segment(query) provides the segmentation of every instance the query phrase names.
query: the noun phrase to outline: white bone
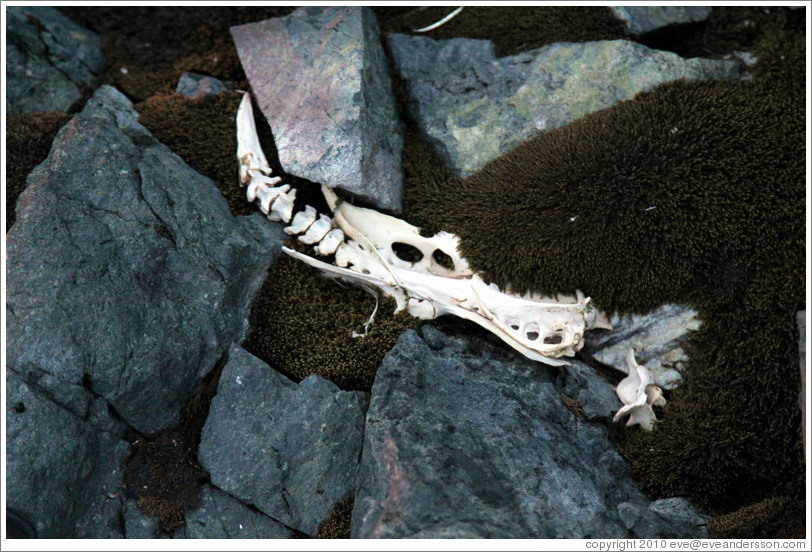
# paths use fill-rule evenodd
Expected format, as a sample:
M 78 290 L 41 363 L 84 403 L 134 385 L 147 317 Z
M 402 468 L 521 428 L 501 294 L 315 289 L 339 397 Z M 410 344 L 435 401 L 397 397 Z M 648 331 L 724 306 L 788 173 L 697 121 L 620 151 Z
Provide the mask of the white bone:
M 333 254 L 344 240 L 344 232 L 340 229 L 336 228 L 329 231 L 327 234 L 314 249 L 318 255 L 327 256 Z
M 274 221 L 281 221 L 287 223 L 291 220 L 292 213 L 296 192 L 295 188 L 287 192 L 279 195 L 274 202 L 271 208 L 271 211 L 268 216 L 269 220 Z
M 256 195 L 259 200 L 260 206 L 260 210 L 267 215 L 270 210 L 272 205 L 278 197 L 286 192 L 290 189 L 290 185 L 284 185 L 280 187 L 269 187 L 259 184 L 256 189 Z
M 332 225 L 332 221 L 328 216 L 321 214 L 319 219 L 312 223 L 306 233 L 298 238 L 302 243 L 311 245 L 321 241 L 327 234 L 330 230 Z
M 307 205 L 304 210 L 299 212 L 294 216 L 290 225 L 284 229 L 284 233 L 291 235 L 303 234 L 317 218 L 317 212 L 314 207 Z
M 638 365 L 634 356 L 634 350 L 630 349 L 625 360 L 629 375 L 617 385 L 616 392 L 624 406 L 615 415 L 612 421 L 617 422 L 628 413 L 629 417 L 626 426 L 638 424 L 645 430 L 650 431 L 657 419 L 652 406 L 664 406 L 666 402 L 662 394 L 662 390 L 654 383 L 654 379 L 650 371 L 644 365 Z
M 491 331 L 512 347 L 529 358 L 553 365 L 569 364 L 561 357 L 572 357 L 583 345 L 583 336 L 587 330 L 597 327 L 611 328 L 605 315 L 596 311 L 586 296 L 578 290 L 574 296 L 543 297 L 538 294 L 520 294 L 485 282 L 474 273 L 459 251 L 459 237 L 442 231 L 429 238 L 420 235 L 420 229 L 394 217 L 340 200 L 332 190 L 323 186 L 322 191 L 335 219 L 322 215 L 315 221 L 316 210 L 307 206 L 286 230 L 289 235 L 297 234 L 303 243 L 316 244 L 315 253 L 325 256 L 334 253 L 334 265 L 283 246 L 285 253 L 330 275 L 350 281 L 371 291 L 380 290 L 394 298 L 397 312 L 405 310 L 419 318 L 430 319 L 449 314 L 467 319 Z M 248 196 L 263 199 L 269 195 L 273 178 L 261 152 L 253 127 L 244 129 L 240 125 L 253 125 L 253 118 L 241 110 L 250 111 L 250 101 L 244 98 L 238 116 L 238 140 L 246 140 L 238 146 L 238 154 L 249 189 Z M 296 190 L 284 187 L 270 206 L 268 217 L 272 220 L 290 220 Z M 396 251 L 399 243 L 418 249 L 421 258 L 413 262 L 399 257 Z M 632 400 L 636 405 L 640 398 L 636 394 Z M 445 266 L 449 260 L 453 266 Z

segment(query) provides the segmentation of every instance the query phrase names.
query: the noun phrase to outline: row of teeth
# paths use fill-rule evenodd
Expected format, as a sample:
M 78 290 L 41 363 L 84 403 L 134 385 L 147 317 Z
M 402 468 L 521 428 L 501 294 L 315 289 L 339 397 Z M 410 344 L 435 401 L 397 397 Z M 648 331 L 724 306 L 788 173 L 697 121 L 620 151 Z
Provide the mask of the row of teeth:
M 309 205 L 292 217 L 296 189 L 287 184 L 275 187 L 273 186 L 281 182 L 281 178 L 268 176 L 257 170 L 248 170 L 247 174 L 249 182 L 246 193 L 247 200 L 252 203 L 257 199 L 261 210 L 272 221 L 280 221 L 291 224 L 283 230 L 288 235 L 298 235 L 298 241 L 308 245 L 314 245 L 315 252 L 322 256 L 328 256 L 334 254 L 344 241 L 345 237 L 344 232 L 339 228 L 334 228 L 333 219 L 323 214 L 318 214 L 316 210 Z

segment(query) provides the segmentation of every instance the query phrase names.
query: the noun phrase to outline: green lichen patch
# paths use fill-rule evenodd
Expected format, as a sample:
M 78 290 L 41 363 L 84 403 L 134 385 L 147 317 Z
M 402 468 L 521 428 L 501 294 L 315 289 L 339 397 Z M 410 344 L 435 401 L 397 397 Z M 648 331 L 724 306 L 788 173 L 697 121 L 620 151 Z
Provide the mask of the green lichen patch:
M 35 167 L 47 157 L 54 138 L 59 129 L 71 118 L 69 114 L 62 112 L 33 112 L 9 116 L 6 123 L 6 149 L 5 153 L 6 165 L 6 230 L 8 231 L 15 222 L 15 206 L 20 193 L 25 189 L 27 176 Z
M 415 320 L 407 314 L 394 315 L 395 304 L 393 299 L 381 297 L 374 323 L 363 338 L 353 337 L 353 332 L 362 333 L 366 323 L 375 308 L 375 297 L 352 284 L 344 284 L 324 278 L 317 270 L 287 256 L 282 256 L 273 266 L 252 307 L 249 332 L 242 347 L 298 382 L 313 372 L 332 381 L 343 389 L 370 390 L 377 369 L 384 356 L 395 344 L 403 330 L 416 324 Z

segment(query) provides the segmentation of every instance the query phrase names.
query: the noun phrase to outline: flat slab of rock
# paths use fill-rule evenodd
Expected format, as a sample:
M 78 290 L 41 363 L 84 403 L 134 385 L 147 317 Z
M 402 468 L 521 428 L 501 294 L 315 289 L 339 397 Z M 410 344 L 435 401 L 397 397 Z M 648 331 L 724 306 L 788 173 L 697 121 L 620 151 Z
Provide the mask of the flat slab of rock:
M 17 203 L 17 221 L 8 234 L 7 293 L 7 356 L 10 368 L 38 385 L 62 406 L 86 420 L 94 400 L 101 396 L 132 427 L 151 437 L 177 423 L 180 409 L 203 376 L 211 370 L 232 341 L 242 339 L 246 331 L 249 306 L 279 248 L 272 226 L 259 215 L 237 220 L 212 180 L 199 174 L 140 125 L 130 102 L 116 90 L 105 85 L 96 92 L 82 112 L 63 127 L 54 141 L 49 157 L 29 175 L 28 186 Z
M 369 410 L 351 528 L 353 538 L 600 538 L 701 536 L 704 530 L 696 524 L 656 512 L 629 477 L 624 463 L 609 441 L 605 429 L 584 423 L 561 403 L 553 369 L 474 338 L 456 339 L 447 337 L 425 325 L 422 338 L 411 329 L 403 334 L 376 374 Z
M 212 401 L 209 415 L 203 430 L 199 450 L 199 461 L 211 476 L 212 484 L 291 528 L 313 535 L 337 503 L 351 494 L 355 486 L 363 436 L 364 414 L 367 398 L 365 393 L 340 391 L 333 383 L 313 374 L 297 385 L 234 344 L 229 351 L 229 361 L 223 369 L 217 394 Z
M 6 42 L 7 46 L 6 87 L 7 98 L 6 113 L 13 114 L 35 111 L 66 111 L 82 96 L 81 87 L 89 84 L 104 67 L 105 61 L 101 51 L 101 40 L 99 35 L 74 23 L 55 8 L 44 6 L 11 6 L 6 9 Z
M 260 108 L 271 126 L 281 162 L 286 172 L 332 187 L 340 188 L 360 196 L 381 208 L 399 212 L 402 208 L 402 131 L 391 86 L 385 54 L 380 43 L 380 34 L 374 14 L 369 7 L 302 7 L 285 17 L 237 26 L 230 28 L 241 61 Z
M 33 527 L 38 538 L 123 538 L 120 523 L 123 495 L 122 463 L 131 450 L 128 443 L 95 428 L 57 405 L 13 371 L 6 371 L 6 493 L 7 507 Z
M 624 21 L 627 33 L 636 35 L 644 33 L 670 25 L 699 22 L 707 19 L 711 12 L 711 8 L 703 6 L 614 6 L 610 8 L 618 19 Z
M 674 389 L 682 380 L 683 362 L 689 359 L 682 346 L 692 332 L 702 327 L 696 311 L 684 305 L 668 304 L 661 307 L 645 315 L 622 315 L 614 314 L 609 318 L 614 330 L 589 332 L 585 336 L 587 350 L 597 360 L 627 373 L 627 368 L 624 360 L 630 348 L 635 349 L 635 358 L 638 363 L 646 366 L 652 373 L 656 384 L 665 389 Z
M 679 79 L 694 80 L 716 78 L 733 80 L 742 78 L 739 60 L 685 59 L 671 52 L 653 50 L 631 41 L 621 40 L 574 43 L 557 43 L 504 58 L 496 58 L 491 41 L 459 38 L 437 41 L 427 37 L 390 34 L 388 41 L 394 64 L 407 83 L 411 98 L 409 109 L 425 136 L 444 159 L 450 171 L 458 176 L 467 177 L 495 158 L 509 151 L 537 133 L 563 126 L 589 113 L 604 109 L 663 83 Z

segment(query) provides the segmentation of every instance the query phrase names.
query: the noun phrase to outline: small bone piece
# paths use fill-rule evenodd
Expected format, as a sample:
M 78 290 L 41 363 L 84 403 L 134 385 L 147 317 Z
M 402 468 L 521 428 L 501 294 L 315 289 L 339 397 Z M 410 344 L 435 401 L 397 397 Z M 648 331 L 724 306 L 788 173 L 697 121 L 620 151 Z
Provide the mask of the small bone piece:
M 331 229 L 332 223 L 331 219 L 325 215 L 322 214 L 317 221 L 312 223 L 306 233 L 298 238 L 302 243 L 311 245 L 321 241 Z
M 312 206 L 306 205 L 305 210 L 297 213 L 293 218 L 290 226 L 285 228 L 284 232 L 289 235 L 297 235 L 305 232 L 317 218 L 317 211 Z
M 614 416 L 613 421 L 616 422 L 629 413 L 629 419 L 626 425 L 630 426 L 638 424 L 645 430 L 650 431 L 657 419 L 651 406 L 664 406 L 666 402 L 659 387 L 654 384 L 654 379 L 651 373 L 645 366 L 637 364 L 633 349 L 630 349 L 625 360 L 627 365 L 629 375 L 617 385 L 616 393 L 624 405 Z
M 325 237 L 321 241 L 314 249 L 316 253 L 322 256 L 327 256 L 333 254 L 344 240 L 344 232 L 340 229 L 336 228 L 329 231 Z

